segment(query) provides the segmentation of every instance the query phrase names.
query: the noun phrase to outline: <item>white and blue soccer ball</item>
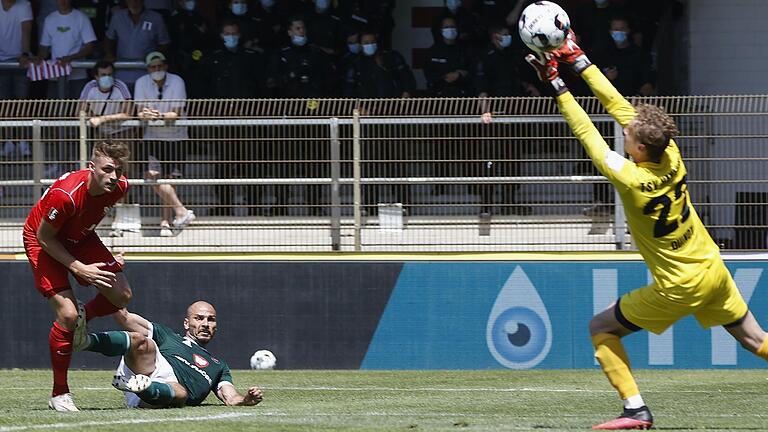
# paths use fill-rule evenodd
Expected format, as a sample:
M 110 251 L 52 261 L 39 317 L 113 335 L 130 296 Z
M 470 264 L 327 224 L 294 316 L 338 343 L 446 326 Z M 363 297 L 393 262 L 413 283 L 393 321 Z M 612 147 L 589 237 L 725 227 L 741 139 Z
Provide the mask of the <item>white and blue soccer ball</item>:
M 263 370 L 272 369 L 276 366 L 276 357 L 271 351 L 267 350 L 258 350 L 251 356 L 250 361 L 250 365 L 251 369 L 259 370 Z
M 566 12 L 558 5 L 549 1 L 536 1 L 525 8 L 523 11 L 519 21 L 519 34 L 523 42 L 532 50 L 536 52 L 540 52 L 554 51 L 563 45 L 570 29 L 570 20 Z

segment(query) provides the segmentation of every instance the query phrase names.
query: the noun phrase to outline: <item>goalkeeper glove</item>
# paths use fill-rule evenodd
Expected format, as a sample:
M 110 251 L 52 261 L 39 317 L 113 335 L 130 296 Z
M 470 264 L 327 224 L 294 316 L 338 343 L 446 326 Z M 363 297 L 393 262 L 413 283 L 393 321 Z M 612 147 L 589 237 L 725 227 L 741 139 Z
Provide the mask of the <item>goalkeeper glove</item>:
M 556 95 L 562 94 L 568 91 L 568 89 L 563 81 L 559 76 L 557 60 L 551 53 L 545 53 L 529 54 L 524 58 L 534 69 L 542 82 L 549 82 L 555 90 Z
M 581 74 L 586 68 L 592 64 L 583 51 L 578 45 L 576 41 L 576 35 L 571 29 L 563 45 L 552 53 L 552 56 L 556 58 L 559 62 L 569 65 L 576 74 Z

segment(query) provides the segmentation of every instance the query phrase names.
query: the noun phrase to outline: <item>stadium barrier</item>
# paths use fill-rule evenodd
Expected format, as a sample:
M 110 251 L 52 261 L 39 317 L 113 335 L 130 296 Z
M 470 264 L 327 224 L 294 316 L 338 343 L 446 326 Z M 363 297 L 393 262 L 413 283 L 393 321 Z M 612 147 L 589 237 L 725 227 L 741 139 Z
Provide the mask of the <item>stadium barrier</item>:
M 21 252 L 20 229 L 25 216 L 46 186 L 63 172 L 85 166 L 93 140 L 111 138 L 129 141 L 135 156 L 129 174 L 133 190 L 98 230 L 110 246 L 123 251 L 274 251 L 297 252 L 328 251 L 588 251 L 633 249 L 630 236 L 612 190 L 594 170 L 550 98 L 423 99 L 379 100 L 337 99 L 278 100 L 179 100 L 184 115 L 174 122 L 130 120 L 97 128 L 90 127 L 80 101 L 0 101 L 0 134 L 3 150 L 0 160 L 0 252 Z M 717 242 L 725 249 L 765 249 L 768 231 L 766 170 L 767 96 L 638 97 L 637 101 L 661 104 L 676 118 L 682 134 L 677 140 L 685 157 L 692 200 Z M 164 183 L 175 185 L 181 200 L 198 214 L 198 221 L 174 237 L 158 237 L 161 205 L 151 186 Z M 622 152 L 622 129 L 607 116 L 593 97 L 580 99 L 610 146 Z M 142 139 L 148 130 L 185 130 L 188 137 L 170 145 Z M 163 154 L 161 168 L 167 174 L 182 174 L 153 182 L 142 178 L 153 151 Z M 491 123 L 481 121 L 483 112 L 494 113 Z

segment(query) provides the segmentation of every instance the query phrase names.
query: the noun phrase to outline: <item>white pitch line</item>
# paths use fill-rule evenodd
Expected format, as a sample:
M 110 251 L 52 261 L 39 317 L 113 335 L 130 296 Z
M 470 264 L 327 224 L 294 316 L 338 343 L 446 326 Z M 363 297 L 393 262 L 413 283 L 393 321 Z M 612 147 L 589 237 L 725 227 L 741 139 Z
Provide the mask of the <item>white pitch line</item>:
M 428 388 L 367 387 L 328 387 L 324 386 L 312 387 L 277 386 L 259 386 L 264 390 L 295 391 L 315 391 L 358 392 L 372 391 L 389 392 L 471 392 L 508 393 L 517 392 L 530 393 L 615 393 L 615 390 L 603 390 L 568 388 Z M 748 394 L 755 393 L 754 391 L 734 390 L 721 390 L 713 389 L 707 390 L 647 389 L 645 393 L 663 393 L 710 394 L 714 392 L 724 394 Z M 0 391 L 50 390 L 50 387 L 0 387 Z M 114 387 L 70 387 L 75 390 L 96 391 L 114 391 Z
M 22 426 L 14 426 L 6 427 L 0 426 L 0 432 L 8 432 L 29 430 L 44 429 L 79 428 L 81 427 L 118 425 L 169 422 L 202 421 L 212 420 L 229 419 L 254 416 L 258 413 L 229 413 L 225 414 L 202 416 L 193 416 L 170 418 L 132 419 L 108 421 L 93 421 L 74 423 L 63 423 L 45 424 Z

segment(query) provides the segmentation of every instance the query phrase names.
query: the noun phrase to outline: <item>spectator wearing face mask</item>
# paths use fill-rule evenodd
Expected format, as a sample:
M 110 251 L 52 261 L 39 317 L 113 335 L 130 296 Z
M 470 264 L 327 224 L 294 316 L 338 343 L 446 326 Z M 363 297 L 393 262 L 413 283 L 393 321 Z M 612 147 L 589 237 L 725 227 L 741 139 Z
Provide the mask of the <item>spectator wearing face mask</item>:
M 469 49 L 458 40 L 458 31 L 456 21 L 450 17 L 444 17 L 441 23 L 441 35 L 427 51 L 424 72 L 427 83 L 428 95 L 436 97 L 465 97 L 474 95 L 472 88 L 473 83 L 470 72 L 471 68 L 471 57 Z
M 413 74 L 400 52 L 378 48 L 376 32 L 369 29 L 361 32 L 360 40 L 363 54 L 354 59 L 344 74 L 345 78 L 343 93 L 345 97 L 362 98 L 409 98 L 415 90 L 416 84 Z M 401 177 L 407 175 L 408 164 L 400 162 L 409 158 L 410 147 L 401 142 L 389 140 L 368 144 L 363 150 L 363 160 L 392 158 L 393 162 L 380 162 L 376 164 L 366 164 L 362 172 L 363 177 Z M 399 200 L 406 209 L 410 203 L 410 187 L 406 185 L 389 185 L 377 184 L 363 186 L 364 209 L 369 216 L 377 213 L 380 191 L 386 188 L 394 189 L 395 199 Z M 369 114 L 376 114 L 364 105 L 363 112 Z
M 304 19 L 298 16 L 289 18 L 286 34 L 291 42 L 274 55 L 270 62 L 267 84 L 268 89 L 277 97 L 288 98 L 310 99 L 330 97 L 336 80 L 336 72 L 331 57 L 313 45 L 307 34 Z M 327 147 L 311 141 L 307 142 L 294 139 L 280 144 L 271 155 L 288 159 L 297 159 L 313 161 L 327 160 Z M 325 191 L 325 186 L 307 185 L 302 190 L 302 197 L 295 197 L 309 207 L 303 214 L 319 214 L 323 211 L 319 206 L 321 196 Z M 323 177 L 323 170 L 327 167 L 327 163 L 319 162 L 300 162 L 286 167 L 293 170 L 293 175 L 301 177 Z M 287 188 L 281 185 L 278 189 L 278 204 L 288 203 Z M 291 132 L 301 133 L 301 128 L 293 128 Z M 288 176 L 288 172 L 284 170 L 278 176 Z M 317 112 L 312 108 L 308 108 L 309 113 Z M 307 106 L 313 107 L 310 101 Z
M 474 48 L 478 48 L 484 45 L 485 39 L 478 21 L 476 17 L 463 4 L 461 0 L 445 0 L 445 4 L 433 22 L 431 29 L 434 41 L 439 41 L 442 36 L 443 18 L 451 18 L 455 21 L 458 34 L 457 39 L 467 45 Z
M 132 111 L 131 94 L 127 86 L 123 81 L 114 78 L 115 70 L 112 62 L 101 60 L 95 64 L 94 79 L 85 84 L 80 94 L 80 103 L 78 111 L 85 111 L 88 117 L 88 124 L 95 129 L 97 138 L 128 138 L 126 132 L 130 129 L 121 126 L 118 122 L 129 119 Z
M 652 62 L 649 53 L 645 51 L 634 43 L 632 37 L 632 30 L 629 19 L 624 16 L 615 16 L 610 20 L 608 33 L 612 41 L 611 45 L 597 53 L 598 65 L 606 76 L 619 91 L 622 95 L 629 96 L 637 95 L 648 96 L 654 92 L 654 75 L 652 69 Z
M 188 133 L 186 127 L 174 126 L 174 120 L 185 117 L 186 101 L 186 92 L 184 80 L 180 76 L 167 72 L 168 67 L 165 55 L 159 52 L 151 52 L 146 56 L 147 74 L 140 77 L 136 82 L 135 101 L 139 118 L 147 122 L 163 120 L 163 126 L 147 123 L 144 132 L 142 146 L 136 153 L 142 156 L 137 160 L 148 161 L 145 176 L 149 180 L 156 180 L 160 178 L 178 178 L 183 176 L 182 165 L 188 153 Z M 167 237 L 174 235 L 173 229 L 180 231 L 196 218 L 194 212 L 186 208 L 180 200 L 173 185 L 166 184 L 156 185 L 152 187 L 164 205 L 162 211 L 160 226 L 160 236 Z M 172 227 L 170 222 L 173 214 Z
M 278 89 L 278 97 L 295 98 L 317 98 L 330 96 L 329 91 L 333 85 L 333 79 L 334 67 L 328 55 L 313 45 L 308 37 L 304 19 L 300 17 L 291 17 L 286 33 L 291 42 L 274 55 L 270 63 L 270 71 L 267 83 L 268 87 Z
M 176 0 L 177 7 L 171 14 L 169 21 L 169 31 L 172 42 L 170 49 L 170 58 L 174 60 L 169 69 L 184 76 L 187 90 L 187 96 L 191 99 L 201 98 L 208 84 L 200 78 L 202 60 L 214 49 L 214 36 L 208 22 L 198 11 L 198 0 Z
M 222 21 L 218 47 L 202 61 L 202 81 L 207 83 L 204 98 L 248 99 L 264 97 L 260 85 L 265 80 L 261 74 L 265 60 L 260 52 L 241 46 L 242 39 L 238 23 L 236 20 Z M 229 162 L 216 164 L 216 178 L 261 178 L 266 177 L 263 163 L 257 162 L 265 159 L 263 144 L 252 141 L 237 141 L 231 139 L 231 127 L 223 128 L 214 127 L 209 131 L 214 137 L 218 137 L 218 144 L 210 150 L 216 154 L 215 160 L 224 161 L 242 160 L 234 164 Z M 229 216 L 233 214 L 233 189 L 231 185 L 215 186 L 215 193 L 218 199 L 218 206 L 213 210 L 214 215 Z M 243 186 L 246 202 L 250 207 L 250 214 L 259 214 L 259 206 L 261 202 L 261 186 Z M 230 112 L 226 115 L 246 115 L 245 112 Z M 233 106 L 239 107 L 240 103 Z
M 354 27 L 346 28 L 344 39 L 345 39 L 345 43 L 341 53 L 337 58 L 336 65 L 336 69 L 339 73 L 337 74 L 338 78 L 337 82 L 334 88 L 334 95 L 341 95 L 344 87 L 344 73 L 349 69 L 351 65 L 362 53 L 362 46 L 360 43 L 360 30 Z
M 513 36 L 506 25 L 499 23 L 489 26 L 489 44 L 477 59 L 474 76 L 477 95 L 481 98 L 540 96 L 538 89 L 521 74 L 519 62 L 522 57 L 520 50 L 512 44 Z M 494 139 L 500 133 L 506 136 L 530 136 L 533 132 L 523 132 L 528 125 L 513 124 L 493 128 L 489 126 L 480 130 L 487 137 L 474 143 L 474 151 L 470 153 L 470 158 L 479 161 L 471 164 L 470 175 L 477 176 L 503 177 L 520 175 L 520 161 L 525 153 L 524 142 Z M 516 195 L 519 185 L 508 182 L 499 184 L 486 183 L 477 186 L 481 201 L 481 213 L 490 214 L 530 214 L 530 206 L 520 205 Z M 495 105 L 499 102 L 484 100 L 482 120 L 487 124 L 492 122 L 493 113 L 502 110 Z

